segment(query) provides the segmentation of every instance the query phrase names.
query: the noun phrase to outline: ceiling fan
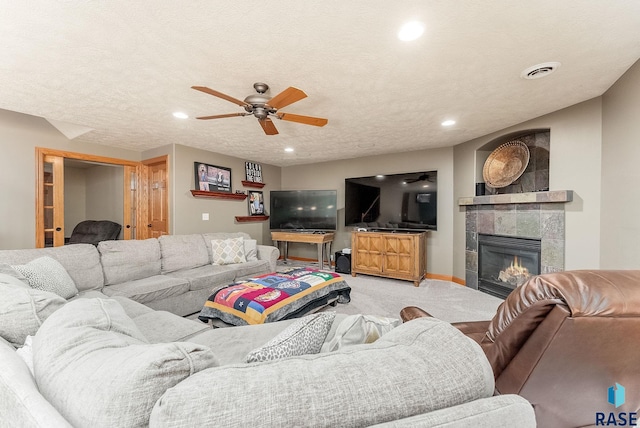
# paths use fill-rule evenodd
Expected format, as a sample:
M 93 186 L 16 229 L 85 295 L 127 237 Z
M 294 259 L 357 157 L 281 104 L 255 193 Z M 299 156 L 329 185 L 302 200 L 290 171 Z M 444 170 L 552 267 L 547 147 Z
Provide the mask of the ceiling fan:
M 192 86 L 193 89 L 206 93 L 231 102 L 244 108 L 245 112 L 233 113 L 218 115 L 196 117 L 196 119 L 204 120 L 251 115 L 256 116 L 266 135 L 275 135 L 279 133 L 271 119 L 273 117 L 284 120 L 315 126 L 323 126 L 329 123 L 327 119 L 280 112 L 278 110 L 307 97 L 306 93 L 301 90 L 294 87 L 289 87 L 277 95 L 271 98 L 263 94 L 270 88 L 266 83 L 255 83 L 253 86 L 257 93 L 247 96 L 243 101 L 204 86 Z
M 418 177 L 414 179 L 406 180 L 407 185 L 408 184 L 413 183 L 420 181 L 424 181 L 435 182 L 435 178 L 429 173 L 423 173 Z

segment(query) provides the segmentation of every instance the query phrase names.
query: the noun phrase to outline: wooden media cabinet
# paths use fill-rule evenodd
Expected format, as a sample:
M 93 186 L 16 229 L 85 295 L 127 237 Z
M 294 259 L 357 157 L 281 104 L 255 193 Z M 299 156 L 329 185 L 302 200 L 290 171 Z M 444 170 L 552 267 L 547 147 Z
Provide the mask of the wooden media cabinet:
M 402 232 L 380 231 L 353 231 L 352 236 L 351 267 L 352 277 L 359 273 L 412 281 L 417 288 L 426 274 L 426 236 L 428 232 Z

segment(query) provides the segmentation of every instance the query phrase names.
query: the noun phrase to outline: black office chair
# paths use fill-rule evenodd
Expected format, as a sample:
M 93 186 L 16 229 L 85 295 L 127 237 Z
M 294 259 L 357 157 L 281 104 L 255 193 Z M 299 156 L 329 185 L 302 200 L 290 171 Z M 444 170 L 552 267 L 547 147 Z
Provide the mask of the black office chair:
M 107 240 L 113 240 L 117 239 L 122 228 L 120 224 L 107 220 L 102 220 L 98 221 L 94 220 L 85 220 L 76 225 L 67 243 L 65 244 L 89 243 L 97 246 L 99 242 Z

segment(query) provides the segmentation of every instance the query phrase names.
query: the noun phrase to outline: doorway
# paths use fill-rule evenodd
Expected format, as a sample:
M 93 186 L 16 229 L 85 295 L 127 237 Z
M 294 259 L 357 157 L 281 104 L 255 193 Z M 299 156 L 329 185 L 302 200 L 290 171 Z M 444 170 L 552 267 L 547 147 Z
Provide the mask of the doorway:
M 74 195 L 65 195 L 65 164 L 74 166 L 86 165 L 103 167 L 95 173 L 100 177 L 117 176 L 117 184 L 109 183 L 109 187 L 120 186 L 122 191 L 113 191 L 109 197 L 103 197 L 100 184 L 94 183 L 85 186 L 96 193 L 92 207 L 84 209 L 87 215 L 103 217 L 105 212 L 120 219 L 123 226 L 121 239 L 140 239 L 168 233 L 168 188 L 166 179 L 168 168 L 168 156 L 163 156 L 146 161 L 140 162 L 41 148 L 36 148 L 37 177 L 36 182 L 36 248 L 64 245 L 66 235 L 71 234 L 70 224 L 76 220 L 65 222 L 65 196 L 70 198 Z M 151 189 L 157 187 L 163 190 L 154 194 Z M 68 212 L 69 216 L 77 216 L 77 212 Z M 141 228 L 137 225 L 155 225 Z M 150 206 L 150 200 L 154 205 Z

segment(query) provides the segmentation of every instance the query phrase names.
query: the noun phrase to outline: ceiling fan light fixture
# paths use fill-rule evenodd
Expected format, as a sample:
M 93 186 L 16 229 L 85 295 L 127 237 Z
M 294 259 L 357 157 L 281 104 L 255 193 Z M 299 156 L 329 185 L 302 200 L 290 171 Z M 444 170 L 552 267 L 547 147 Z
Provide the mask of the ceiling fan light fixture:
M 412 41 L 417 39 L 423 34 L 424 30 L 424 24 L 418 21 L 412 21 L 403 25 L 400 29 L 398 33 L 398 38 L 402 41 Z

